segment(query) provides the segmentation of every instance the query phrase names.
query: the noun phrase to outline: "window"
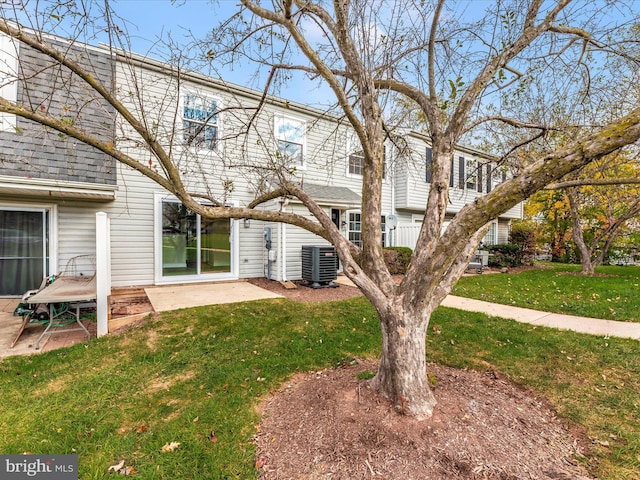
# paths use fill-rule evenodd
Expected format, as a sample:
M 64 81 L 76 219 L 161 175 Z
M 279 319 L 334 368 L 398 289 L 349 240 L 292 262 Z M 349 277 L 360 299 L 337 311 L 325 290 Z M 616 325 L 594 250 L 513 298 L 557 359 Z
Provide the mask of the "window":
M 0 96 L 10 101 L 17 102 L 17 89 L 16 74 L 18 66 L 18 54 L 17 47 L 12 38 L 4 34 L 0 33 Z M 15 131 L 17 124 L 15 115 L 1 112 L 0 115 L 0 131 Z
M 275 117 L 275 136 L 277 143 L 277 153 L 283 158 L 287 164 L 295 166 L 304 166 L 304 156 L 305 130 L 304 122 L 286 117 Z
M 387 235 L 386 234 L 386 217 L 384 214 L 381 218 L 381 228 L 382 236 L 381 234 L 382 245 L 383 249 L 387 245 L 386 240 Z
M 347 163 L 347 174 L 350 176 L 361 176 L 364 174 L 365 162 L 364 152 L 361 150 L 355 150 L 348 156 Z M 383 154 L 382 178 L 386 180 L 386 145 Z
M 351 212 L 349 213 L 348 232 L 348 239 L 357 246 L 362 247 L 362 236 L 361 213 Z
M 425 163 L 426 165 L 426 183 L 430 183 L 432 179 L 433 167 L 432 148 L 430 147 L 426 147 Z
M 186 94 L 183 98 L 183 107 L 182 111 L 183 125 L 183 140 L 187 145 L 202 149 L 215 150 L 218 145 L 218 117 L 217 113 L 218 109 L 217 101 L 213 99 L 193 94 Z
M 488 231 L 482 241 L 485 245 L 495 245 L 497 242 L 497 222 L 492 222 Z
M 362 151 L 357 151 L 349 155 L 348 164 L 348 170 L 349 174 L 356 175 L 362 175 L 364 166 L 364 155 Z
M 500 183 L 506 180 L 506 172 L 503 167 L 497 167 L 492 169 L 491 178 L 492 185 L 495 185 Z
M 360 212 L 349 212 L 348 217 L 349 218 L 348 225 L 348 239 L 357 246 L 362 247 L 362 216 Z M 386 218 L 383 214 L 381 217 L 381 236 L 382 246 L 385 247 L 387 242 L 386 235 Z
M 476 185 L 477 165 L 475 161 L 471 160 L 466 160 L 466 168 L 468 172 L 466 180 L 466 188 L 470 190 L 476 190 Z
M 0 296 L 12 296 L 21 295 L 29 290 L 36 289 L 41 285 L 43 278 L 49 274 L 50 212 L 46 208 L 18 209 L 0 208 L 0 273 Z

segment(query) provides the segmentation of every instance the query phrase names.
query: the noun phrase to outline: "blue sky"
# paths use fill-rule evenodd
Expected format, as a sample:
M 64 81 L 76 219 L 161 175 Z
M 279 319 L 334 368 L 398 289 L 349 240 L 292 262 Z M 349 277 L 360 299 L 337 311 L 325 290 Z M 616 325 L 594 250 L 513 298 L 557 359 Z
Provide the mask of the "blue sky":
M 160 36 L 170 33 L 174 40 L 187 42 L 191 33 L 197 38 L 204 38 L 209 30 L 238 10 L 239 0 L 179 0 L 175 1 L 165 0 L 113 0 L 109 3 L 119 16 L 127 21 L 127 27 L 133 51 L 137 53 L 146 54 Z M 334 99 L 326 100 L 331 94 L 328 88 L 318 91 L 317 87 L 312 87 L 309 82 L 294 82 L 280 95 L 290 100 L 312 105 L 316 102 L 332 103 Z M 253 88 L 262 89 L 263 83 L 249 83 L 249 78 L 254 74 L 256 67 L 251 65 L 237 65 L 232 68 L 223 68 L 220 73 L 226 81 Z

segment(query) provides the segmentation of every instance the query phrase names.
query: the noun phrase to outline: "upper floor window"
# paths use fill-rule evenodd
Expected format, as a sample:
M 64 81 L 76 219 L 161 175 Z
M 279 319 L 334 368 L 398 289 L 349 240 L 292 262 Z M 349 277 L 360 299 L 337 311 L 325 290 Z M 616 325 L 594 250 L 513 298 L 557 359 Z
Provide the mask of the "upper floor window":
M 491 182 L 492 186 L 496 185 L 502 182 L 506 181 L 506 170 L 504 166 L 494 166 L 496 167 L 492 168 L 491 175 Z
M 363 151 L 357 151 L 350 154 L 348 160 L 348 170 L 349 174 L 362 176 L 364 168 L 364 155 Z
M 289 164 L 295 166 L 304 166 L 305 132 L 305 125 L 302 121 L 282 116 L 275 117 L 275 136 L 277 143 L 277 153 Z
M 17 85 L 16 78 L 18 66 L 18 50 L 14 39 L 4 34 L 0 33 L 0 96 L 10 101 L 17 102 Z M 0 115 L 0 131 L 15 131 L 17 124 L 15 115 L 1 112 Z
M 467 160 L 466 163 L 467 176 L 466 179 L 466 188 L 470 190 L 475 190 L 477 185 L 477 170 L 478 164 L 473 160 Z
M 183 102 L 182 116 L 183 122 L 183 140 L 187 145 L 202 149 L 215 150 L 218 145 L 218 135 L 219 131 L 218 118 L 218 103 L 215 99 L 208 97 L 190 93 L 183 96 Z
M 365 162 L 364 153 L 362 150 L 358 150 L 351 153 L 348 158 L 348 175 L 362 176 L 364 172 L 364 168 Z M 382 174 L 384 180 L 386 177 L 386 147 L 383 156 L 383 170 Z

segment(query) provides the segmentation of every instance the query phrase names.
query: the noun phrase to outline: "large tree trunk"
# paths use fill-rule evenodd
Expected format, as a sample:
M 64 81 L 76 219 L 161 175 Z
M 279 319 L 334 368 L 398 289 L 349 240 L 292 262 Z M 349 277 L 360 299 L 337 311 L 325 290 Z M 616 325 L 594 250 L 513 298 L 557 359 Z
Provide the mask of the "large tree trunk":
M 394 304 L 385 312 L 380 314 L 380 321 L 382 332 L 382 352 L 380 364 L 377 374 L 372 380 L 373 387 L 392 402 L 397 412 L 413 416 L 419 420 L 431 417 L 436 400 L 430 388 L 426 370 L 426 330 L 431 312 L 421 312 L 416 315 L 398 304 Z
M 592 262 L 590 258 L 582 254 L 581 259 L 581 275 L 587 276 L 591 276 L 594 275 L 595 271 L 595 267 L 596 265 Z

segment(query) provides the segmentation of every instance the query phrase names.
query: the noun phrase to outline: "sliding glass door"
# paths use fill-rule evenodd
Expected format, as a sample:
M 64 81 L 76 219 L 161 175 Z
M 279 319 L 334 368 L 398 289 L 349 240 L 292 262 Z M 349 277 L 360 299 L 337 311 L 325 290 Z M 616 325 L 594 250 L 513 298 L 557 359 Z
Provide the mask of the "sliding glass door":
M 204 219 L 190 211 L 181 203 L 174 201 L 162 200 L 162 277 L 174 277 L 178 276 L 197 277 L 205 275 L 231 272 L 231 221 L 227 219 Z
M 49 227 L 49 215 L 46 209 L 21 210 L 17 209 L 0 209 L 0 296 L 20 296 L 29 290 L 38 288 L 41 284 L 44 277 L 48 275 L 49 241 L 48 235 Z

